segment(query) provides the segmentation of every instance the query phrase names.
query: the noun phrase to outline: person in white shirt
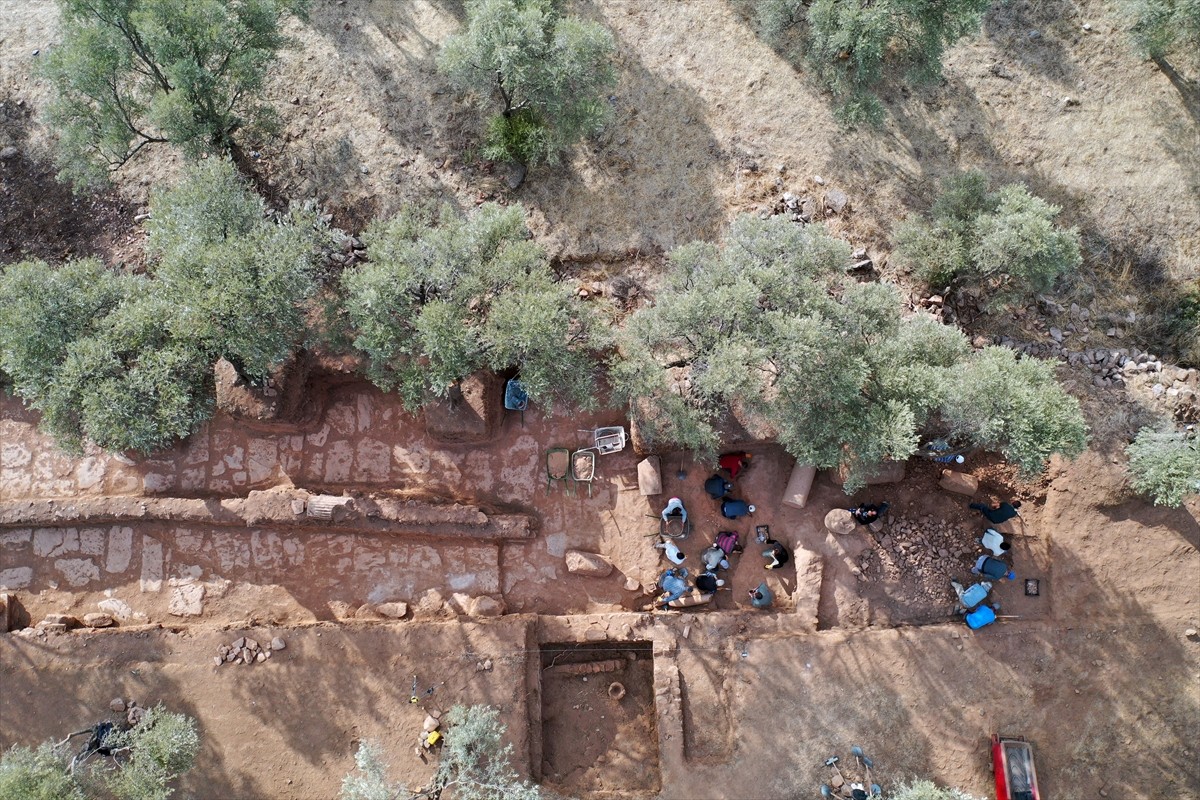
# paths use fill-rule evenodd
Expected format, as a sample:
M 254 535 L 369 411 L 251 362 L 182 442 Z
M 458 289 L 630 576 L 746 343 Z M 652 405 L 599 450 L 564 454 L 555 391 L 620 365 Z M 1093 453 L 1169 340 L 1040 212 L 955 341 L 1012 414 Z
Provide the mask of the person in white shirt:
M 1011 548 L 1011 544 L 1007 541 L 1001 533 L 992 528 L 988 528 L 984 533 L 981 539 L 981 543 L 984 548 L 990 552 L 992 556 L 999 558 L 1005 555 Z
M 673 541 L 668 540 L 664 540 L 654 546 L 664 551 L 665 556 L 672 562 L 677 565 L 681 564 L 685 560 L 686 556 Z

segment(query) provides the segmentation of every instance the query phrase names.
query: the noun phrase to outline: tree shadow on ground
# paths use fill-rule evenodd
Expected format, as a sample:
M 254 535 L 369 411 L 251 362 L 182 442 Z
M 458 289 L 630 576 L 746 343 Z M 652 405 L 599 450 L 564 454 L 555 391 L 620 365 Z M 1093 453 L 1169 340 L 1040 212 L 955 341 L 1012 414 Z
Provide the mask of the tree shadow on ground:
M 1072 42 L 1065 41 L 1078 36 L 1077 5 L 1071 0 L 1013 0 L 995 3 L 984 15 L 982 22 L 982 35 L 993 41 L 1008 56 L 1016 59 L 1028 70 L 1065 88 L 1076 85 L 1081 77 L 1070 55 Z
M 608 99 L 614 119 L 595 140 L 585 140 L 565 154 L 562 166 L 535 169 L 516 197 L 536 206 L 555 232 L 551 248 L 567 260 L 607 260 L 664 252 L 693 240 L 714 240 L 725 221 L 717 186 L 721 162 L 729 160 L 712 131 L 705 123 L 706 103 L 691 87 L 652 72 L 639 57 L 636 46 L 614 32 L 618 84 Z M 588 6 L 589 16 L 604 26 L 606 9 Z M 572 216 L 564 215 L 559 209 L 572 209 Z
M 335 55 L 321 59 L 295 57 L 287 72 L 292 81 L 272 88 L 286 114 L 285 142 L 272 149 L 270 171 L 292 196 L 320 195 L 336 205 L 335 221 L 356 232 L 374 217 L 394 214 L 404 202 L 434 198 L 455 204 L 453 172 L 468 168 L 458 162 L 469 146 L 461 131 L 468 113 L 451 105 L 448 83 L 438 74 L 435 61 L 440 43 L 420 26 L 431 22 L 416 15 L 414 4 L 352 0 L 347 5 L 322 5 L 314 10 L 308 24 L 319 40 L 313 47 L 331 47 Z M 434 21 L 440 24 L 438 14 L 462 21 L 463 7 L 457 0 L 433 3 Z M 333 70 L 337 83 L 329 84 L 328 71 Z
M 140 261 L 140 247 L 129 247 L 128 235 L 133 227 L 133 209 L 128 208 L 115 189 L 77 194 L 56 178 L 56 167 L 39 152 L 31 148 L 29 138 L 35 109 L 27 102 L 18 105 L 14 98 L 0 98 L 0 148 L 15 148 L 0 164 L 0 265 L 28 258 L 39 258 L 54 263 L 71 258 L 98 256 L 110 264 L 127 260 Z

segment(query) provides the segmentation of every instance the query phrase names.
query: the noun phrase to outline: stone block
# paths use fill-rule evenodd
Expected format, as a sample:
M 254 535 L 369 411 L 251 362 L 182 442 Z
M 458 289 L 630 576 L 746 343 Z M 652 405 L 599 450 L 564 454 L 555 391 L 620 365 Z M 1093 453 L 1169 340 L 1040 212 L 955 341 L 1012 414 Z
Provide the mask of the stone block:
M 798 508 L 805 508 L 817 470 L 815 467 L 797 462 L 794 466 L 785 489 L 782 501 L 783 505 Z
M 979 481 L 975 476 L 948 469 L 944 469 L 939 484 L 944 490 L 969 496 L 973 495 L 978 491 Z
M 656 455 L 651 455 L 639 462 L 638 467 L 638 482 L 640 494 L 644 496 L 654 496 L 662 493 L 662 483 L 660 458 Z
M 602 555 L 576 550 L 568 550 L 565 555 L 566 566 L 570 573 L 594 577 L 605 577 L 612 573 L 613 565 Z

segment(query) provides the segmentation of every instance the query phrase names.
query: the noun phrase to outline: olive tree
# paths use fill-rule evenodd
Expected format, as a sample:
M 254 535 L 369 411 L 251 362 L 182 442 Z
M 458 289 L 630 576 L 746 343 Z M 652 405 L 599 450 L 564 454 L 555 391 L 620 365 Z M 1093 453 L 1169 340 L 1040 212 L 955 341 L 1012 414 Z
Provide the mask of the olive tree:
M 53 382 L 56 371 L 62 364 L 72 342 L 93 332 L 97 323 L 121 303 L 129 293 L 134 279 L 109 270 L 96 258 L 71 261 L 56 269 L 40 260 L 22 262 L 7 267 L 0 275 L 0 367 L 11 378 L 14 392 L 28 399 L 44 396 Z
M 1031 194 L 1026 187 L 1013 183 L 990 193 L 986 176 L 976 170 L 945 180 L 930 219 L 918 218 L 904 222 L 897 230 L 896 239 L 899 263 L 914 270 L 919 277 L 935 288 L 970 283 L 987 296 L 990 305 L 999 305 L 1050 289 L 1059 277 L 1078 269 L 1082 262 L 1078 230 L 1058 227 L 1054 222 L 1061 209 Z
M 577 299 L 566 284 L 556 282 L 543 249 L 530 240 L 521 206 L 483 205 L 471 218 L 461 217 L 451 210 L 409 207 L 390 220 L 373 224 L 365 234 L 369 261 L 344 273 L 345 310 L 354 333 L 354 344 L 368 356 L 367 374 L 381 389 L 398 391 L 409 408 L 417 408 L 433 396 L 444 396 L 451 385 L 479 369 L 517 370 L 532 399 L 556 398 L 585 407 L 594 403 L 596 364 L 590 353 L 603 339 L 592 308 Z
M 167 800 L 173 793 L 172 782 L 192 768 L 199 749 L 200 742 L 195 720 L 187 715 L 168 711 L 160 705 L 147 711 L 140 721 L 131 727 L 114 729 L 103 738 L 103 746 L 113 754 L 112 761 L 96 755 L 72 767 L 65 742 L 56 745 L 47 741 L 35 749 L 16 746 L 0 755 L 0 800 L 82 800 L 86 798 L 109 797 L 119 800 Z
M 846 125 L 880 122 L 883 112 L 877 89 L 885 73 L 900 73 L 909 83 L 927 83 L 941 76 L 941 61 L 946 49 L 965 36 L 976 31 L 991 0 L 788 0 L 758 0 L 755 5 L 756 21 L 768 40 L 780 45 L 794 25 L 802 28 L 803 47 L 813 71 L 832 92 L 837 105 L 836 114 Z
M 1138 492 L 1151 498 L 1156 505 L 1179 507 L 1187 495 L 1200 493 L 1200 439 L 1194 431 L 1177 431 L 1170 428 L 1145 427 L 1140 430 L 1135 438 L 1126 449 L 1133 488 Z
M 282 19 L 290 14 L 305 16 L 308 0 L 58 0 L 63 20 L 62 44 L 48 54 L 42 71 L 57 95 L 48 108 L 48 119 L 60 134 L 59 160 L 60 176 L 80 186 L 99 181 L 152 144 L 167 143 L 179 146 L 188 156 L 231 151 L 235 135 L 247 128 L 271 126 L 273 111 L 260 100 L 264 81 L 278 51 L 289 42 L 280 29 Z
M 306 303 L 313 289 L 311 266 L 321 233 L 313 215 L 297 213 L 280 218 L 265 215 L 262 202 L 245 188 L 228 161 L 213 159 L 192 171 L 180 186 L 153 200 L 150 242 L 151 276 L 118 273 L 93 260 L 70 262 L 58 268 L 36 261 L 16 265 L 0 275 L 0 368 L 11 377 L 15 392 L 42 413 L 42 426 L 67 448 L 78 449 L 88 440 L 108 450 L 153 452 L 189 434 L 211 415 L 213 404 L 212 363 L 225 356 L 251 380 L 264 376 L 291 353 L 304 337 Z
M 1083 424 L 1078 405 L 1057 387 L 1048 367 L 1006 364 L 998 352 L 973 353 L 963 333 L 925 316 L 902 317 L 899 293 L 889 284 L 856 284 L 844 275 L 850 248 L 817 226 L 798 226 L 782 217 L 763 220 L 744 215 L 734 222 L 723 246 L 696 242 L 674 250 L 665 284 L 654 305 L 636 311 L 622 333 L 610 375 L 617 398 L 628 402 L 640 436 L 652 447 L 671 444 L 711 454 L 720 444 L 720 426 L 731 413 L 757 437 L 773 436 L 800 461 L 819 467 L 847 466 L 851 492 L 877 462 L 911 456 L 923 431 L 954 436 L 1006 453 L 1025 468 L 1039 470 L 1050 451 L 1074 455 L 1082 447 Z M 967 390 L 987 395 L 989 404 L 960 402 L 956 396 Z M 1021 424 L 1004 421 L 1024 413 Z M 1009 415 L 998 421 L 989 419 L 992 413 Z M 1052 408 L 1039 407 L 1037 399 L 1052 403 Z
M 489 119 L 482 155 L 491 160 L 516 162 L 531 165 L 546 161 L 556 162 L 565 148 L 581 138 L 596 134 L 612 116 L 605 96 L 616 80 L 611 61 L 615 47 L 611 35 L 599 24 L 560 13 L 553 0 L 468 0 L 466 5 L 467 29 L 447 39 L 437 64 L 459 90 L 472 93 L 481 110 L 499 108 Z
M 153 271 L 158 291 L 174 303 L 176 310 L 170 321 L 173 332 L 215 358 L 224 356 L 252 381 L 265 376 L 293 352 L 305 333 L 306 304 L 315 290 L 313 270 L 323 234 L 315 214 L 299 211 L 280 216 L 267 214 L 263 201 L 248 188 L 228 159 L 210 159 L 195 166 L 180 185 L 161 194 L 151 205 L 148 251 L 156 261 Z

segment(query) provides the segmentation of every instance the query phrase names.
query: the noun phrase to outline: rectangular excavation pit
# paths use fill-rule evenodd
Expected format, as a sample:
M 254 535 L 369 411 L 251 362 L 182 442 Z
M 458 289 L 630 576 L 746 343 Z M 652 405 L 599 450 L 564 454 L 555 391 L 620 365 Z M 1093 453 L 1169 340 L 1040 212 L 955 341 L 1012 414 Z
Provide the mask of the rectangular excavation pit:
M 654 668 L 652 644 L 648 641 L 541 644 L 541 707 L 542 749 L 541 780 L 546 786 L 569 797 L 608 793 L 657 793 L 661 787 L 654 691 Z

